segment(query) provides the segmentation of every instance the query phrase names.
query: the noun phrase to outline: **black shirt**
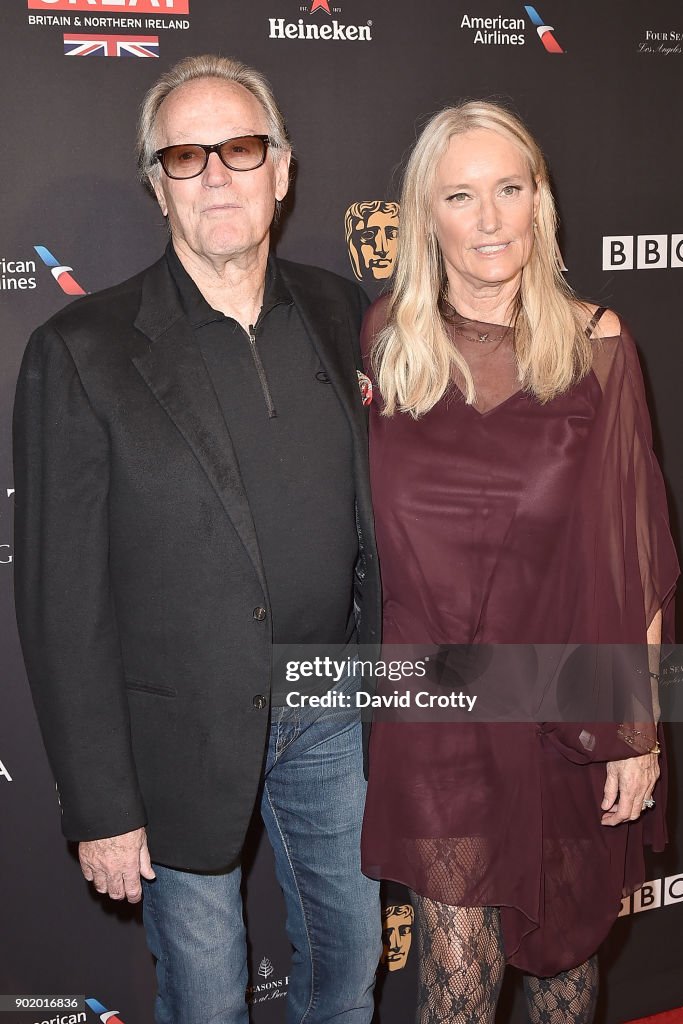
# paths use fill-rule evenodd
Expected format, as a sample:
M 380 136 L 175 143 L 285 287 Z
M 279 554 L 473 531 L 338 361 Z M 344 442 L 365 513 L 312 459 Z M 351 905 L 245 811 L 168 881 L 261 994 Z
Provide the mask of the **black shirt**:
M 283 688 L 280 669 L 287 659 L 286 647 L 307 644 L 338 653 L 354 639 L 353 571 L 358 552 L 350 427 L 345 413 L 319 359 L 272 256 L 268 260 L 263 306 L 250 336 L 237 321 L 210 307 L 169 243 L 166 255 L 185 311 L 202 354 L 231 437 L 254 522 L 262 558 L 272 614 L 273 643 L 279 646 L 274 657 L 273 704 L 280 702 L 289 686 Z

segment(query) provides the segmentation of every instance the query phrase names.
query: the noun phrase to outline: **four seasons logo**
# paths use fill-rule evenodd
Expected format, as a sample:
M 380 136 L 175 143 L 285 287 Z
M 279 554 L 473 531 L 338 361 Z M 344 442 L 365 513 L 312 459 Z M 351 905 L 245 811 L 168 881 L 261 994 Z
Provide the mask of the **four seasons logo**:
M 264 957 L 259 964 L 258 973 L 261 977 L 267 978 L 274 972 L 274 968 L 271 961 L 268 958 Z
M 269 957 L 264 956 L 256 969 L 255 983 L 248 986 L 245 995 L 247 1003 L 252 1005 L 258 1003 L 269 1002 L 283 998 L 287 995 L 289 979 L 289 975 L 275 976 L 275 968 Z

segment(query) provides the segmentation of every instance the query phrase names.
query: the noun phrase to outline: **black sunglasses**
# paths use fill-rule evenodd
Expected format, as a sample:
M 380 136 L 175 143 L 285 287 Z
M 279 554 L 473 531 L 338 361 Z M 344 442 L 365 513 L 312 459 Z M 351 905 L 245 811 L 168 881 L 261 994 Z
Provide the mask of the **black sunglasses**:
M 268 135 L 248 135 L 229 139 L 213 145 L 194 144 L 190 143 L 167 146 L 155 152 L 154 157 L 158 160 L 166 175 L 173 179 L 188 179 L 201 175 L 206 168 L 210 154 L 215 152 L 221 161 L 228 169 L 239 172 L 257 169 L 265 162 L 268 146 L 275 146 Z

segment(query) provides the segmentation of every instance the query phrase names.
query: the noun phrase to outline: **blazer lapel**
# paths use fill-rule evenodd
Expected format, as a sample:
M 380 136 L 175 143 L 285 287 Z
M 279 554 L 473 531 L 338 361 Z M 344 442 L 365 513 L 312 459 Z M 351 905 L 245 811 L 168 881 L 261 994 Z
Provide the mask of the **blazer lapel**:
M 351 328 L 346 307 L 333 297 L 314 295 L 300 288 L 297 282 L 281 267 L 282 273 L 312 343 L 349 419 L 354 443 L 359 453 L 366 452 L 365 429 L 365 411 L 362 404 L 356 370 L 349 345 L 348 334 Z
M 237 533 L 253 564 L 263 591 L 267 594 L 265 577 L 253 521 L 232 443 L 210 379 L 200 352 L 179 302 L 179 296 L 164 258 L 147 271 L 143 285 L 140 309 L 134 326 L 153 342 L 146 353 L 131 360 L 157 400 L 174 423 L 191 449 L 219 497 Z

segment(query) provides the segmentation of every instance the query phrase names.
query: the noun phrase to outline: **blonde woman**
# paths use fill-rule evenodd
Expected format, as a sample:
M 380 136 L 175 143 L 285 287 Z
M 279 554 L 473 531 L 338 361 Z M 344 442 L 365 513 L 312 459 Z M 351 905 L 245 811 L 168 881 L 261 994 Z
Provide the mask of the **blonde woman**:
M 401 201 L 401 230 L 393 293 L 377 301 L 367 315 L 363 340 L 376 395 L 371 410 L 371 464 L 378 546 L 384 586 L 384 639 L 387 644 L 534 645 L 650 645 L 645 674 L 657 677 L 656 648 L 668 626 L 678 565 L 669 532 L 662 479 L 652 451 L 650 426 L 634 341 L 616 314 L 578 300 L 562 278 L 556 240 L 556 214 L 543 155 L 524 124 L 493 102 L 469 102 L 435 115 L 419 138 L 408 164 Z M 663 846 L 665 835 L 657 784 L 660 752 L 653 715 L 648 725 L 516 722 L 504 724 L 377 721 L 373 729 L 363 851 L 365 873 L 402 882 L 412 888 L 419 927 L 421 1024 L 492 1022 L 506 961 L 523 969 L 530 1021 L 585 1024 L 593 1019 L 597 986 L 596 951 L 619 912 L 622 894 L 644 881 L 643 842 Z M 619 683 L 601 678 L 593 663 L 598 688 Z

